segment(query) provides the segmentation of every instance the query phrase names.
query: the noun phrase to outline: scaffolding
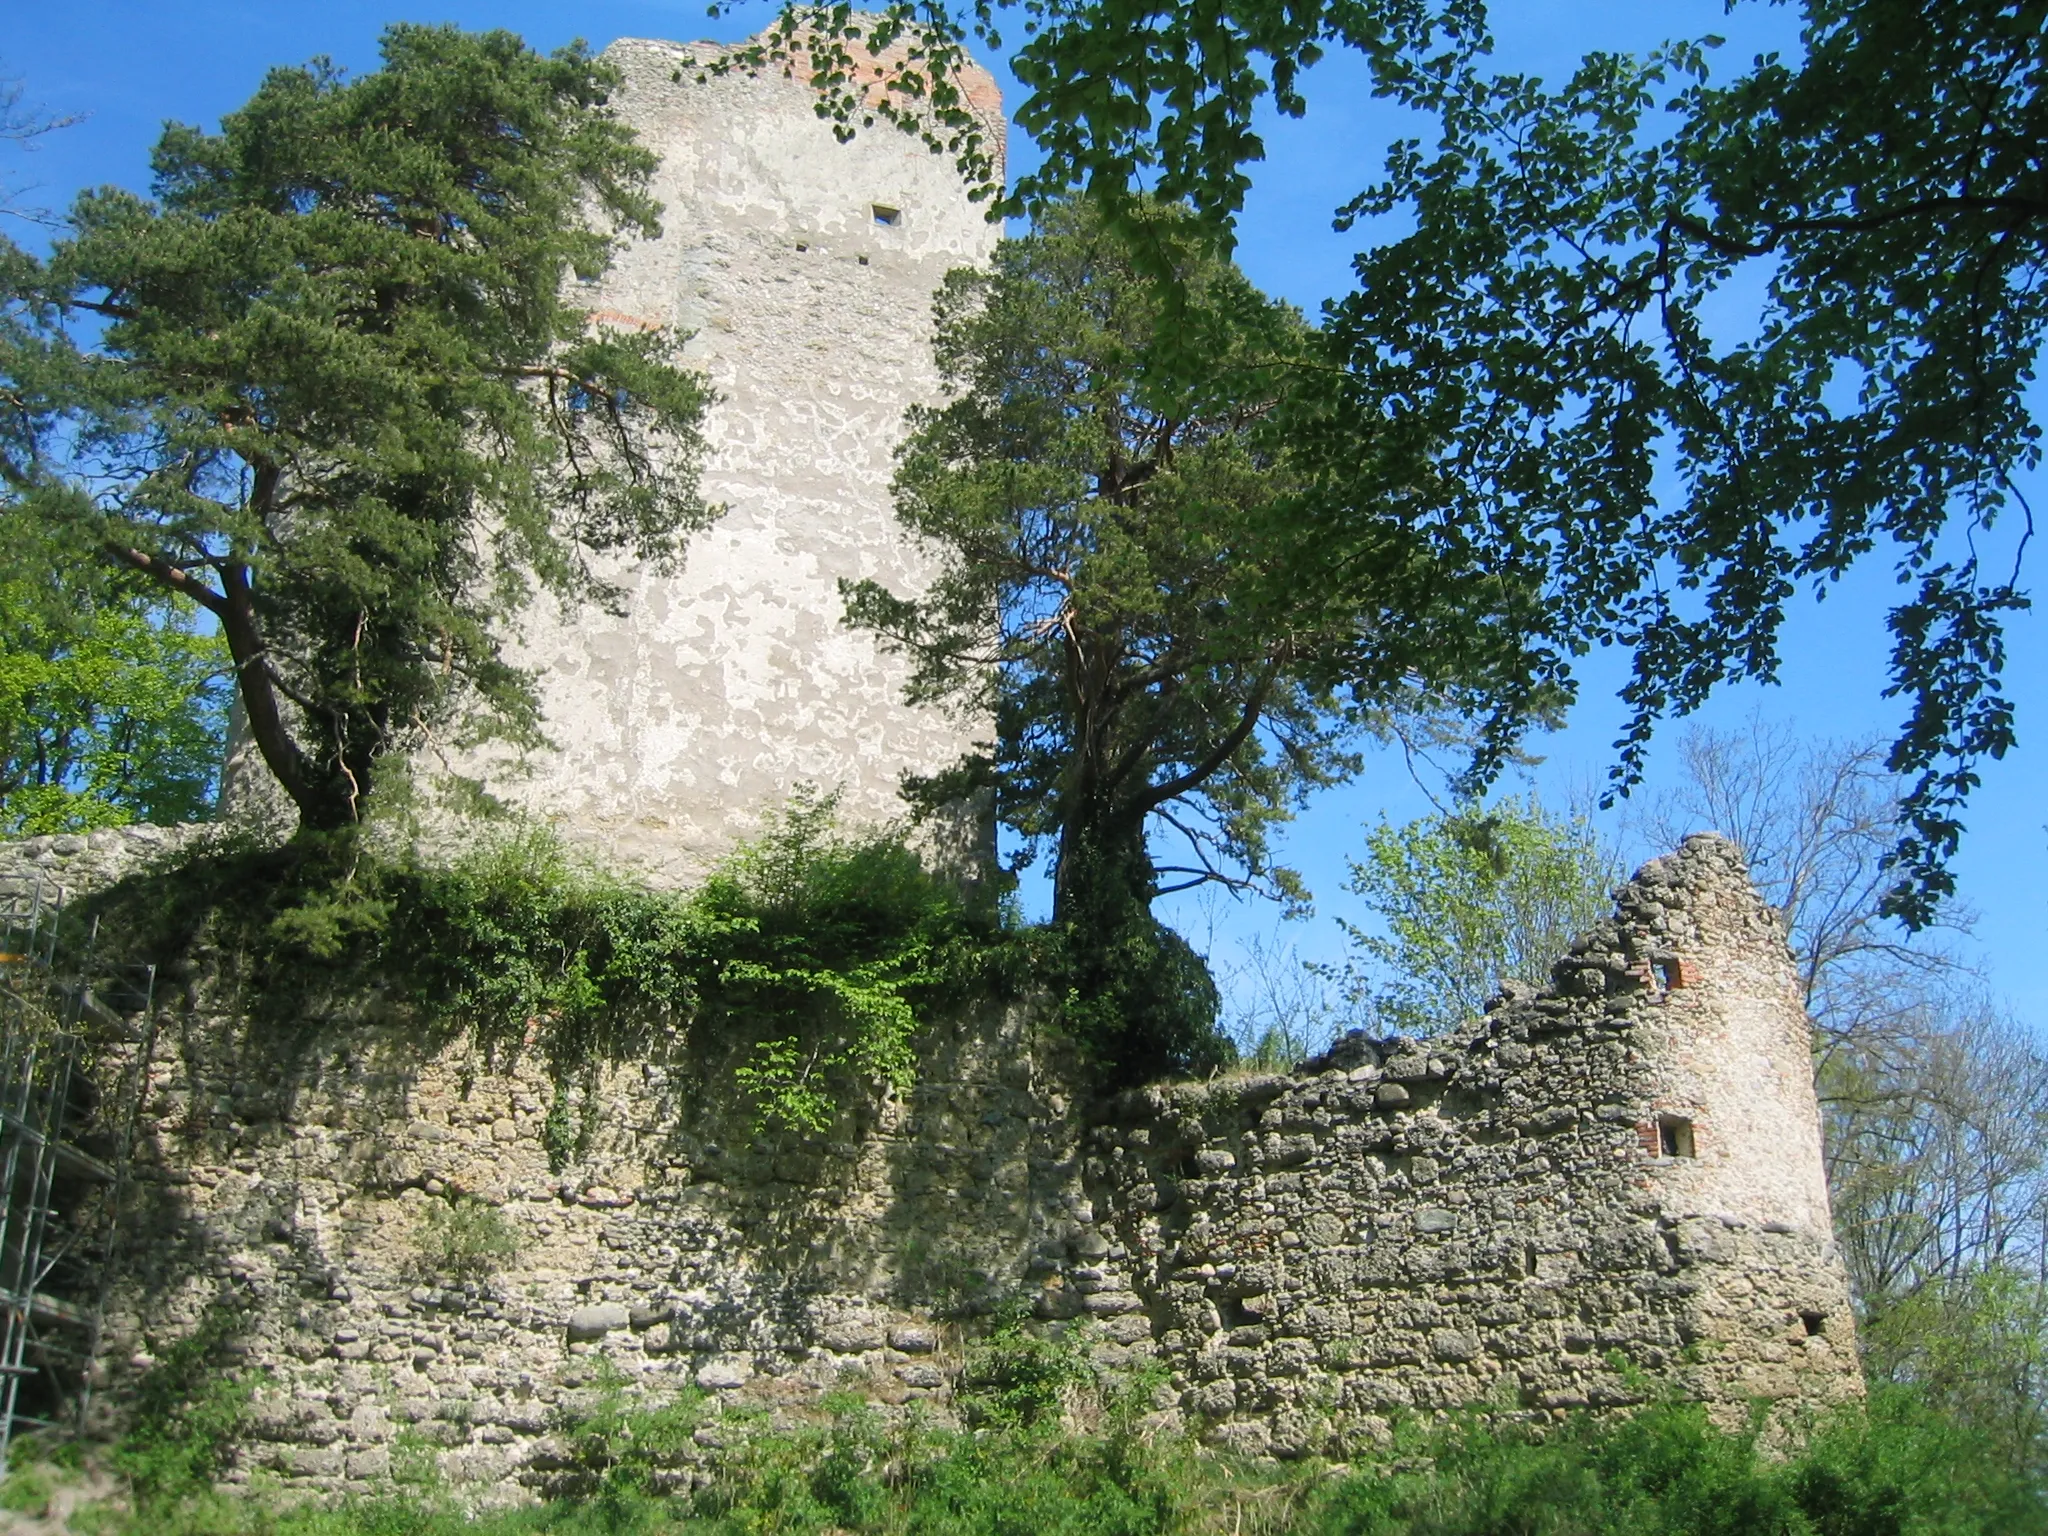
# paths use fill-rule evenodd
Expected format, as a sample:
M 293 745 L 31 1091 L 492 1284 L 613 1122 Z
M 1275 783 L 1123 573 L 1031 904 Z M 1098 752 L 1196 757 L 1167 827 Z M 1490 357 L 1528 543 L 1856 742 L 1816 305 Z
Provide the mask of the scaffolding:
M 156 1032 L 155 967 L 94 970 L 97 923 L 81 924 L 67 910 L 66 888 L 40 873 L 0 879 L 0 1468 L 14 1436 L 25 1428 L 82 1427 L 89 1407 L 139 1117 Z

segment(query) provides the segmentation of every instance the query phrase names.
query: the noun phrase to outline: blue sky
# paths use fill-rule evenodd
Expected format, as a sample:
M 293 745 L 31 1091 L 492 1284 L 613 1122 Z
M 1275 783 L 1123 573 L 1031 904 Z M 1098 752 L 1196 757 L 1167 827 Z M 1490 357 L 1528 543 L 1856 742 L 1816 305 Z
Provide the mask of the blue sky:
M 36 185 L 22 200 L 60 208 L 79 187 L 105 182 L 146 188 L 148 150 L 165 118 L 208 124 L 249 96 L 267 66 L 325 54 L 351 69 L 373 68 L 379 28 L 400 19 L 510 28 L 543 48 L 580 36 L 599 47 L 619 36 L 732 39 L 757 29 L 773 12 L 758 0 L 734 17 L 707 21 L 701 0 L 586 0 L 579 4 L 502 0 L 304 4 L 297 0 L 74 0 L 68 5 L 14 5 L 0 43 L 0 74 L 23 82 L 29 102 L 86 118 L 18 160 L 11 181 Z M 1335 235 L 1329 213 L 1372 178 L 1395 119 L 1363 89 L 1353 61 L 1337 55 L 1310 73 L 1306 120 L 1274 123 L 1241 231 L 1240 261 L 1258 284 L 1311 310 L 1348 287 L 1350 257 L 1371 232 Z M 2002 763 L 1987 765 L 1958 867 L 1964 899 L 1980 912 L 1975 942 L 1993 985 L 2031 1022 L 2048 1022 L 2048 982 L 2028 960 L 2048 924 L 2048 896 L 2039 877 L 2048 815 L 2048 756 L 2033 743 L 2048 714 L 2042 618 L 2022 615 L 2011 628 L 2008 684 L 2019 705 L 2021 747 Z M 1699 718 L 1722 728 L 1738 727 L 1755 712 L 1815 737 L 1890 739 L 1901 709 L 1881 698 L 1887 643 L 1882 616 L 1892 597 L 1890 572 L 1874 566 L 1818 604 L 1801 600 L 1786 630 L 1781 685 L 1728 691 Z M 1737 69 L 1759 50 L 1792 45 L 1795 18 L 1782 6 L 1639 0 L 1495 0 L 1496 60 L 1502 67 L 1558 79 L 1589 48 L 1644 50 L 1669 37 L 1722 34 L 1719 69 Z M 1359 782 L 1325 795 L 1287 834 L 1284 848 L 1320 898 L 1317 917 L 1278 930 L 1306 954 L 1335 957 L 1345 855 L 1358 848 L 1362 825 L 1429 809 L 1397 758 L 1375 759 Z M 1533 782 L 1555 804 L 1604 777 L 1621 714 L 1612 697 L 1626 664 L 1610 655 L 1585 667 L 1581 702 L 1566 730 L 1531 744 L 1545 759 Z M 1215 933 L 1225 947 L 1276 929 L 1271 913 L 1255 905 L 1223 905 Z M 1654 792 L 1681 727 L 1665 731 L 1648 786 Z M 1012 167 L 1029 163 L 1030 146 L 1012 142 Z

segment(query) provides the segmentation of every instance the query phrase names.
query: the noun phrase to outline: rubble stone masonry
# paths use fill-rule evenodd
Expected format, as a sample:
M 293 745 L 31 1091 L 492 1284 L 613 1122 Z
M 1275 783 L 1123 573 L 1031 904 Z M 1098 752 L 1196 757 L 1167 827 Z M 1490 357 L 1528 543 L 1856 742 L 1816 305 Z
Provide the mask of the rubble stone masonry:
M 994 1008 L 929 1030 L 915 1089 L 854 1111 L 828 1138 L 759 1138 L 700 1062 L 649 1061 L 611 1071 L 572 1106 L 588 1137 L 563 1170 L 551 1172 L 544 1138 L 555 1089 L 536 1062 L 483 1060 L 461 1041 L 424 1042 L 391 1025 L 324 1025 L 283 1041 L 210 1010 L 200 981 L 169 987 L 101 1370 L 109 1416 L 157 1349 L 223 1311 L 259 1384 L 252 1440 L 234 1472 L 318 1491 L 368 1490 L 408 1455 L 491 1498 L 547 1486 L 562 1464 L 561 1428 L 611 1367 L 650 1402 L 692 1386 L 712 1396 L 702 1455 L 715 1455 L 720 1413 L 746 1406 L 799 1417 L 835 1388 L 946 1417 L 981 1309 L 1011 1297 L 1048 1325 L 1078 1329 L 1104 1367 L 1157 1366 L 1161 1412 L 1218 1442 L 1278 1456 L 1344 1452 L 1405 1414 L 1479 1404 L 1524 1414 L 1618 1406 L 1677 1390 L 1739 1417 L 1754 1399 L 1819 1406 L 1860 1392 L 1847 1282 L 1831 1243 L 1805 1022 L 1783 936 L 1729 843 L 1700 834 L 1622 887 L 1614 917 L 1576 943 L 1543 988 L 1511 987 L 1487 1016 L 1441 1039 L 1344 1039 L 1289 1074 L 1158 1085 L 1105 1101 L 1029 1007 Z M 518 1236 L 519 1255 L 489 1278 L 456 1283 L 425 1266 L 426 1211 L 455 1192 L 483 1201 Z M 0 878 L 33 870 L 80 887 L 105 881 L 180 834 L 137 829 L 0 848 Z

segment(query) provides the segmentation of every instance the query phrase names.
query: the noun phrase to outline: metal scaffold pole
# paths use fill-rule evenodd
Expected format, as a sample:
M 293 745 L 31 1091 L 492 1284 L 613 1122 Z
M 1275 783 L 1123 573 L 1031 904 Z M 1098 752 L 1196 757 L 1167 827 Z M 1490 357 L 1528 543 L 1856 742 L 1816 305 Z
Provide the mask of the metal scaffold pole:
M 38 874 L 0 883 L 0 1467 L 17 1432 L 83 1419 L 99 1344 L 128 1172 L 155 1034 L 155 967 L 98 978 L 93 967 L 97 925 L 67 923 L 66 892 Z

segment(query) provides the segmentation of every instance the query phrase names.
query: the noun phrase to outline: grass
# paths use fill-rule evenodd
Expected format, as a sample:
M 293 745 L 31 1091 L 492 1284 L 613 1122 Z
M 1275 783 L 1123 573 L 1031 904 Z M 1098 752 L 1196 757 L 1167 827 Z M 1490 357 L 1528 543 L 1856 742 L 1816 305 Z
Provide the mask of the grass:
M 1009 1409 L 980 1431 L 942 1433 L 841 1401 L 826 1424 L 800 1432 L 755 1431 L 727 1447 L 714 1473 L 682 1476 L 699 1410 L 687 1403 L 652 1415 L 607 1407 L 575 1432 L 574 1495 L 513 1510 L 473 1513 L 431 1488 L 324 1509 L 226 1495 L 195 1481 L 134 1484 L 128 1497 L 77 1509 L 69 1525 L 82 1536 L 330 1536 L 663 1536 L 1396 1536 L 2013 1536 L 2048 1532 L 2043 1491 L 2005 1468 L 1982 1441 L 1897 1393 L 1812 1426 L 1802 1450 L 1788 1458 L 1762 1454 L 1754 1434 L 1720 1432 L 1692 1405 L 1654 1406 L 1627 1420 L 1576 1421 L 1539 1436 L 1475 1422 L 1402 1431 L 1376 1462 L 1345 1467 L 1230 1463 L 1177 1436 L 1146 1434 L 1134 1411 L 1112 1412 L 1099 1432 L 1078 1433 L 1043 1415 L 1018 1411 L 1018 1377 L 1004 1383 Z M 0 1489 L 0 1508 L 41 1508 L 72 1470 L 46 1463 L 19 1466 Z

